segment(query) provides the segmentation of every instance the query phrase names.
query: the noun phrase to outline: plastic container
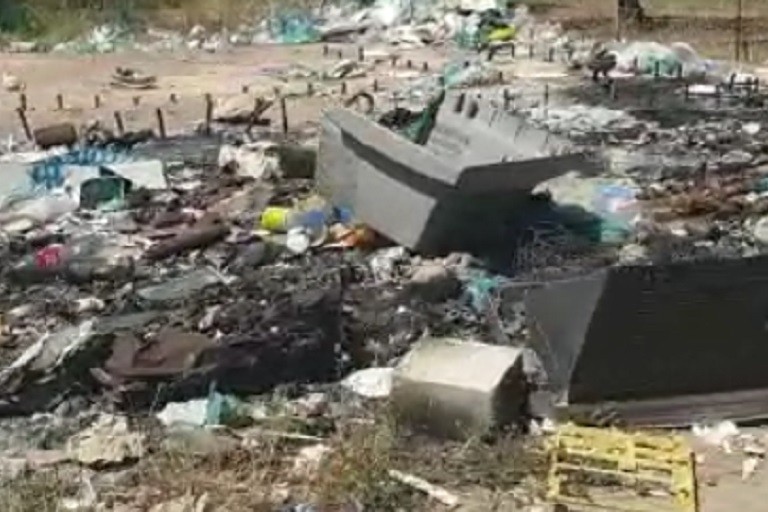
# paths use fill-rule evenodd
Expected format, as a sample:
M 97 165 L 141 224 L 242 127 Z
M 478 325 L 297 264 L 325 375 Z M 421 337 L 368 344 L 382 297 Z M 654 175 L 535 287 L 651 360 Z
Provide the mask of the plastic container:
M 260 228 L 275 233 L 288 233 L 299 228 L 307 232 L 312 240 L 327 236 L 328 226 L 336 221 L 338 216 L 328 202 L 321 198 L 312 197 L 293 208 L 274 206 L 265 208 L 260 218 Z

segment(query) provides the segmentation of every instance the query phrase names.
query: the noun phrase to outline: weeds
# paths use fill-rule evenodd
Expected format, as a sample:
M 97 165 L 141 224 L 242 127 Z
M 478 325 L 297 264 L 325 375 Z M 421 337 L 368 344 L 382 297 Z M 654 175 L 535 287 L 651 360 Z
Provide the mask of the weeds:
M 392 469 L 395 444 L 395 428 L 389 417 L 385 416 L 384 421 L 361 428 L 353 428 L 340 434 L 333 445 L 333 450 L 317 479 L 315 490 L 321 503 L 328 505 L 338 505 L 346 503 L 361 503 L 365 509 L 385 512 L 399 510 L 417 510 L 418 497 L 389 478 L 388 471 Z
M 64 497 L 69 489 L 65 479 L 55 472 L 46 471 L 22 476 L 4 483 L 0 487 L 0 509 L 4 512 L 57 512 L 60 500 Z

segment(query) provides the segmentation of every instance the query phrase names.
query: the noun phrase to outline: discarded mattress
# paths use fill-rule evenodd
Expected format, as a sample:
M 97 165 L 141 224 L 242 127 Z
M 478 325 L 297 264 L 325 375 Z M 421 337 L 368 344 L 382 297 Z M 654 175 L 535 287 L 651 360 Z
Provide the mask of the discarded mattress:
M 768 417 L 768 373 L 764 370 L 768 355 L 768 286 L 768 257 L 675 263 L 657 266 L 608 268 L 586 276 L 544 284 L 526 292 L 526 301 L 532 346 L 546 375 L 546 390 L 557 414 L 588 423 L 614 420 L 637 425 L 674 426 L 715 419 L 747 420 Z
M 461 95 L 447 97 L 438 112 L 435 125 L 426 144 L 422 147 L 347 109 L 330 110 L 323 115 L 317 179 L 320 191 L 334 202 L 397 243 L 423 253 L 442 253 L 454 250 L 479 250 L 495 246 L 508 235 L 506 224 L 536 184 L 571 170 L 586 172 L 596 170 L 594 161 L 579 153 L 565 140 L 528 124 L 524 119 L 507 113 L 478 98 Z

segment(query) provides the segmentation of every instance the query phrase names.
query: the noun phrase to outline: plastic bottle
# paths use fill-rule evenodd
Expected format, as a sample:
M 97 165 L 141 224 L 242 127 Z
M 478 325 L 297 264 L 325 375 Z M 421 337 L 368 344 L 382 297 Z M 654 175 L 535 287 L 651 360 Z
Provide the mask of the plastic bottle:
M 324 199 L 317 197 L 312 197 L 292 208 L 288 207 L 267 207 L 262 213 L 260 220 L 260 228 L 275 233 L 287 233 L 294 232 L 300 228 L 309 235 L 312 240 L 316 241 L 326 236 L 328 226 L 333 223 L 336 217 L 334 210 Z
M 9 278 L 17 283 L 28 284 L 47 282 L 59 279 L 63 279 L 70 282 L 89 282 L 97 280 L 126 279 L 133 275 L 134 269 L 133 261 L 128 258 L 110 258 L 98 252 L 104 247 L 104 240 L 97 237 L 88 237 L 66 244 L 54 243 L 41 248 L 26 256 L 9 270 Z

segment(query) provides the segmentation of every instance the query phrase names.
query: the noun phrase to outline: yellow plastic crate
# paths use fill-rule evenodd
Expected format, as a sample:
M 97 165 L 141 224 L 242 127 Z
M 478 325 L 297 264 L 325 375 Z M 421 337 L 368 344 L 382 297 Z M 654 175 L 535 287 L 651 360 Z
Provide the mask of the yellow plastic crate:
M 560 427 L 547 443 L 549 464 L 547 496 L 551 502 L 567 506 L 631 512 L 698 512 L 698 500 L 695 473 L 695 459 L 692 451 L 681 437 L 667 434 L 630 433 L 615 429 L 588 428 L 567 424 Z

